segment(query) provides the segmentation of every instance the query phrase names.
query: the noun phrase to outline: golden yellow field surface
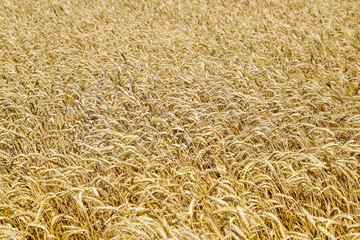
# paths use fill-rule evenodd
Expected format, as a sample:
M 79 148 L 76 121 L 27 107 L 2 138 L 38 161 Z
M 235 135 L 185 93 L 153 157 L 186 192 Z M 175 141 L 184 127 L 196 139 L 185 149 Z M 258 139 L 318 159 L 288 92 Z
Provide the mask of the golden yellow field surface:
M 173 239 L 310 239 L 344 240 L 360 238 L 360 2 L 347 0 L 265 0 L 201 0 L 135 1 L 87 0 L 40 1 L 22 0 L 0 0 L 0 239 Z

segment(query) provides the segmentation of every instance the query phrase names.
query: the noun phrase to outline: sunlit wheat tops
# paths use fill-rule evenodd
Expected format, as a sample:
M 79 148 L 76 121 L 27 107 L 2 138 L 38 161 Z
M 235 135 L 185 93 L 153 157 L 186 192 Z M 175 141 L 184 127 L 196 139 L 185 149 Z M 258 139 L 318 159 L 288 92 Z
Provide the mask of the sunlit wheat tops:
M 114 239 L 189 239 L 300 239 L 328 239 L 335 240 L 360 239 L 360 2 L 351 0 L 227 1 L 216 0 L 126 1 L 95 0 L 83 1 L 72 0 L 56 1 L 2 0 L 0 4 L 0 239 Z

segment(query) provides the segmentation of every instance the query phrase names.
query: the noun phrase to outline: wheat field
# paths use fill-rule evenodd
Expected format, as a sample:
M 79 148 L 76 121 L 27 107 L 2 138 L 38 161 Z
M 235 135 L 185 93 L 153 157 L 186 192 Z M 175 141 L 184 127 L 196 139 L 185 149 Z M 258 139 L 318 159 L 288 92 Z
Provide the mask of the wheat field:
M 271 0 L 263 1 L 197 0 L 129 0 L 123 1 L 101 0 L 60 0 L 56 1 L 1 0 L 0 8 L 0 239 L 173 239 L 320 239 L 339 240 L 360 239 L 360 2 L 347 0 Z

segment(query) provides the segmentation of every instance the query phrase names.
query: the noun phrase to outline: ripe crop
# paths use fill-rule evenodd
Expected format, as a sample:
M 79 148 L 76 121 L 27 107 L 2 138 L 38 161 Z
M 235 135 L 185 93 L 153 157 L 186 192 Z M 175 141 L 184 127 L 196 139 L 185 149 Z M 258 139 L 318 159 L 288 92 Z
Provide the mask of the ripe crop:
M 181 0 L 158 1 L 66 0 L 62 1 L 2 0 L 0 7 L 0 239 L 252 239 L 360 239 L 360 5 L 358 1 L 334 0 L 205 1 Z

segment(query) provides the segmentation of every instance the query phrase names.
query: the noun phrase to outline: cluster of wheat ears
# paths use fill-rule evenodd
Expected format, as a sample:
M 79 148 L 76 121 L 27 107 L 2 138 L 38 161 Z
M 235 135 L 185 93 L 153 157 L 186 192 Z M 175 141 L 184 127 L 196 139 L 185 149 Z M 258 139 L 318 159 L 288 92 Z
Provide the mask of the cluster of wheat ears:
M 270 0 L 266 1 L 180 0 L 161 1 L 61 0 L 55 1 L 1 0 L 0 8 L 0 239 L 281 239 L 360 239 L 360 2 L 347 0 Z

